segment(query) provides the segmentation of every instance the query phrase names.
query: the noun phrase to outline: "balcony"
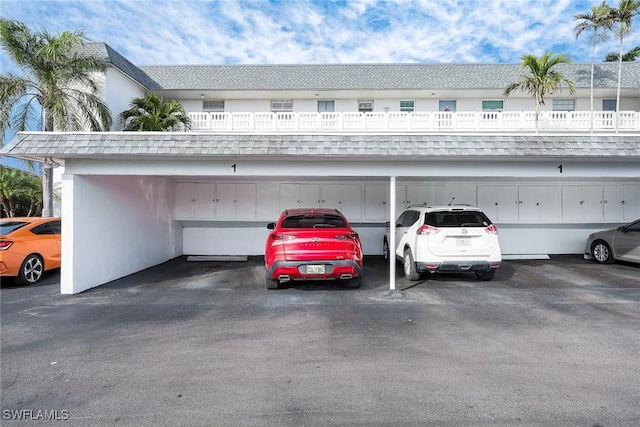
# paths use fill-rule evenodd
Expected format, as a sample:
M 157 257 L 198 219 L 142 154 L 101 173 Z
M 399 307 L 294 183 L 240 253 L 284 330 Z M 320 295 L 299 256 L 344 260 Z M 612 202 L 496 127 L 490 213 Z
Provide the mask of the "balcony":
M 536 126 L 535 111 L 461 111 L 459 112 L 328 112 L 192 112 L 188 114 L 192 122 L 192 131 L 227 132 L 292 132 L 313 133 L 322 132 L 377 133 L 488 132 L 575 132 L 581 133 L 596 132 L 632 132 L 640 130 L 640 113 L 632 111 L 610 112 L 595 111 L 592 124 L 590 111 L 549 111 L 541 112 Z

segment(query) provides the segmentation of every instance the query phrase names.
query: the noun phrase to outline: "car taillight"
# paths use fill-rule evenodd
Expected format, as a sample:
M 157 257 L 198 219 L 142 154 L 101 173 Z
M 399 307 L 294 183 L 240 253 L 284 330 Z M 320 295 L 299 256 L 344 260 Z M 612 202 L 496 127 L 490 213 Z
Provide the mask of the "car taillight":
M 5 250 L 9 248 L 13 243 L 12 241 L 2 240 L 0 242 L 0 250 Z
M 440 230 L 439 228 L 429 225 L 424 224 L 426 225 L 423 225 L 417 229 L 417 234 L 419 235 L 437 234 Z
M 277 240 L 290 241 L 295 239 L 295 236 L 290 235 L 276 234 L 271 234 L 270 236 L 272 240 Z
M 335 238 L 339 240 L 350 240 L 348 239 L 354 240 L 358 238 L 358 234 L 355 232 L 351 232 L 346 234 L 335 235 Z
M 498 234 L 498 230 L 496 226 L 493 224 L 492 224 L 484 229 L 489 234 Z

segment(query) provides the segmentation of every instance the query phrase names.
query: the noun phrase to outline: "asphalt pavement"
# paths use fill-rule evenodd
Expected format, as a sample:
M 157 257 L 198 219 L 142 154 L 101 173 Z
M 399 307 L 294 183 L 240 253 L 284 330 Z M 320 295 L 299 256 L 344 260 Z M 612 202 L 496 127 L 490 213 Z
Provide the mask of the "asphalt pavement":
M 387 265 L 379 257 L 365 258 L 365 276 L 361 289 L 350 289 L 336 282 L 295 283 L 283 289 L 266 290 L 263 260 L 259 256 L 244 262 L 187 262 L 185 256 L 71 297 L 59 293 L 60 272 L 50 272 L 42 283 L 27 288 L 2 281 L 0 322 L 1 394 L 0 425 L 43 425 L 44 419 L 71 426 L 614 426 L 640 426 L 640 267 L 629 264 L 600 265 L 577 256 L 555 256 L 550 260 L 505 261 L 492 282 L 478 281 L 473 274 L 436 275 L 417 283 L 398 279 L 397 292 L 389 292 Z

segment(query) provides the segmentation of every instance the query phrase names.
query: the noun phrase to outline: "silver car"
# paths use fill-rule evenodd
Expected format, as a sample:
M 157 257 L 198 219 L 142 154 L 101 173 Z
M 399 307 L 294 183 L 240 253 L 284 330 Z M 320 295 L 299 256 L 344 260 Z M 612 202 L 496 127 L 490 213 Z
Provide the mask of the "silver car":
M 614 229 L 596 232 L 589 235 L 585 247 L 585 259 L 594 259 L 600 263 L 610 263 L 616 260 L 640 263 L 640 219 Z

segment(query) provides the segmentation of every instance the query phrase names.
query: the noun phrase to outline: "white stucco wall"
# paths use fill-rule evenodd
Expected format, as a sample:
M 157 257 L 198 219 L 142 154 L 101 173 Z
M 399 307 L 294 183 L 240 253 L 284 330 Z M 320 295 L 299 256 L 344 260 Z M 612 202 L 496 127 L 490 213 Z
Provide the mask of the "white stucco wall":
M 439 111 L 439 100 L 456 100 L 456 111 L 478 111 L 482 109 L 482 100 L 504 100 L 504 111 L 532 111 L 536 108 L 533 98 L 525 94 L 515 93 L 506 98 L 501 91 L 487 92 L 482 95 L 477 94 L 463 98 L 454 97 L 435 98 L 422 98 L 409 95 L 402 97 L 372 97 L 362 96 L 358 98 L 333 98 L 329 97 L 307 98 L 298 98 L 294 99 L 293 111 L 298 112 L 317 112 L 317 100 L 328 101 L 334 100 L 334 107 L 336 112 L 353 112 L 358 111 L 358 99 L 364 99 L 373 100 L 373 110 L 377 112 L 392 111 L 400 111 L 400 100 L 415 100 L 415 111 Z M 225 107 L 224 112 L 270 112 L 270 99 L 292 99 L 290 95 L 285 94 L 280 97 L 275 96 L 269 99 L 224 99 Z M 590 105 L 589 92 L 583 90 L 581 94 L 571 94 L 567 91 L 552 95 L 547 95 L 541 111 L 553 111 L 553 98 L 562 99 L 575 99 L 577 111 L 590 111 Z M 187 112 L 202 112 L 202 99 L 179 99 L 181 103 Z M 621 100 L 621 111 L 637 111 L 640 107 L 640 98 L 623 98 Z M 615 92 L 606 97 L 594 96 L 594 111 L 603 111 L 603 99 L 615 100 Z
M 173 187 L 167 178 L 136 176 L 88 176 L 66 174 L 63 178 L 63 238 L 61 278 L 61 293 L 66 294 L 77 293 L 163 262 L 182 253 L 182 229 L 172 221 Z
M 120 113 L 128 109 L 130 103 L 133 98 L 144 96 L 145 93 L 142 87 L 116 69 L 110 68 L 107 72 L 107 80 L 106 101 L 109 106 L 113 121 L 111 130 L 120 130 L 121 128 L 118 122 L 118 117 Z

